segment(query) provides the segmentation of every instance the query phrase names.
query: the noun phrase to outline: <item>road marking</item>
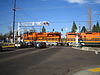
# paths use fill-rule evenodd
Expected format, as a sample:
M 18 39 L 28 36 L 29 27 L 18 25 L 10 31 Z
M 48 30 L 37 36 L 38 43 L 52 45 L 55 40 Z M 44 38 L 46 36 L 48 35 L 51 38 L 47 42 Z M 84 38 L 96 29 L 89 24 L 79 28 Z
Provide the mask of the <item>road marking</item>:
M 100 72 L 100 68 L 95 68 L 91 69 L 88 69 L 88 71 L 95 72 Z
M 24 53 L 17 55 L 6 58 L 2 59 L 0 59 L 0 63 L 3 62 L 4 62 L 15 59 L 16 58 L 22 57 L 28 55 L 33 54 L 47 50 L 52 49 L 50 48 L 54 48 L 55 47 L 51 47 L 49 48 L 41 49 L 34 51 Z

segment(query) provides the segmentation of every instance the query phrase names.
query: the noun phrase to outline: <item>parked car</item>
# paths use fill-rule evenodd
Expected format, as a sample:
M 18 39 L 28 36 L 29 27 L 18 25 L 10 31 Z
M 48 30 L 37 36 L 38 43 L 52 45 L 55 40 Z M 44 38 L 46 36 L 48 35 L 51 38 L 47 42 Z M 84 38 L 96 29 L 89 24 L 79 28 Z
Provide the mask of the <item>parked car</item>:
M 36 42 L 35 44 L 35 48 L 46 48 L 46 43 L 44 42 Z
M 34 47 L 35 43 L 36 42 L 26 42 L 28 48 L 29 47 Z
M 0 43 L 0 51 L 2 51 L 2 43 Z
M 15 47 L 19 48 L 26 47 L 27 47 L 27 44 L 24 42 L 16 42 L 15 45 Z

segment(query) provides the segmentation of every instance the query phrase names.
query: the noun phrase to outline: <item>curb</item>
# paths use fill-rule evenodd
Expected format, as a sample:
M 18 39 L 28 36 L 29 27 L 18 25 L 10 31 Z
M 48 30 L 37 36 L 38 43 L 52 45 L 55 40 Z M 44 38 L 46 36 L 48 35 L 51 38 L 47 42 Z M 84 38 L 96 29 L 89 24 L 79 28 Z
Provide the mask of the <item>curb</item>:
M 81 47 L 83 48 L 76 47 L 72 47 L 72 48 L 84 51 L 94 51 L 96 55 L 97 54 L 98 54 L 99 51 L 100 53 L 100 48 L 87 47 Z

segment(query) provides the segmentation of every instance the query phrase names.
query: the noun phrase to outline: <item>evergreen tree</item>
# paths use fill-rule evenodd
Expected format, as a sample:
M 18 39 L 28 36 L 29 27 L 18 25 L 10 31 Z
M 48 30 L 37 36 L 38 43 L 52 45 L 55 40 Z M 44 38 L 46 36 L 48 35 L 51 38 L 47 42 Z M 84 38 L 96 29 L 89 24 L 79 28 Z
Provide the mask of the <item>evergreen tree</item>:
M 70 32 L 76 32 L 77 31 L 77 27 L 75 23 L 75 21 L 73 21 L 72 31 Z
M 96 28 L 97 29 L 96 32 L 100 32 L 100 30 L 99 23 L 97 21 Z
M 44 26 L 42 28 L 42 32 L 46 32 L 46 30 Z
M 2 33 L 0 33 L 0 40 L 4 40 L 2 39 L 4 38 Z
M 92 30 L 92 32 L 96 32 L 97 30 L 97 29 L 96 25 L 93 25 Z
M 63 28 L 61 28 L 61 31 L 63 31 Z
M 54 27 L 52 31 L 54 32 L 55 31 Z
M 86 28 L 85 27 L 84 25 L 81 30 L 81 32 L 87 32 Z

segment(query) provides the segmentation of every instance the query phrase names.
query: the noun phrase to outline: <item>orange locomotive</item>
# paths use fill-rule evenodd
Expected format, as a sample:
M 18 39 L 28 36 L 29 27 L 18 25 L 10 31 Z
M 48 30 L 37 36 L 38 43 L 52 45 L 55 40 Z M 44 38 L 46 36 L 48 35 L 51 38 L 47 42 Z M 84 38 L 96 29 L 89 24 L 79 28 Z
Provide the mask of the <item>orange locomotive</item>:
M 51 32 L 47 34 L 47 42 L 60 42 L 61 40 L 61 33 L 57 32 Z
M 68 43 L 75 43 L 76 41 L 76 36 L 78 36 L 78 42 L 82 44 L 83 45 L 91 45 L 89 46 L 93 45 L 91 46 L 98 45 L 99 47 L 100 43 L 100 32 L 84 32 L 82 33 L 66 33 L 67 44 Z
M 22 39 L 26 42 L 33 41 L 40 42 L 44 42 L 52 44 L 53 42 L 53 44 L 56 43 L 60 42 L 61 40 L 61 33 L 57 32 L 49 32 L 45 33 L 47 32 L 41 33 L 43 32 L 37 33 L 29 32 L 31 33 L 24 33 Z
M 26 32 L 28 33 L 24 33 L 22 36 L 23 41 L 25 42 L 36 41 L 37 39 L 37 33 L 28 32 L 30 33 Z
M 49 33 L 45 33 L 39 32 L 41 33 L 37 33 L 37 40 L 35 41 L 40 42 L 46 42 L 47 40 L 47 34 Z
M 47 45 L 57 45 L 61 40 L 61 33 L 57 32 L 49 32 L 47 33 L 37 33 L 37 40 L 35 41 L 40 42 L 46 42 Z
M 98 45 L 99 47 L 100 43 L 100 32 L 86 32 L 84 33 L 80 33 L 80 37 L 82 41 L 83 44 L 84 42 L 84 45 Z
M 74 33 L 68 32 L 70 33 L 66 33 L 66 37 L 67 43 L 71 43 L 76 42 L 76 35 L 80 36 L 79 35 L 78 33 Z

